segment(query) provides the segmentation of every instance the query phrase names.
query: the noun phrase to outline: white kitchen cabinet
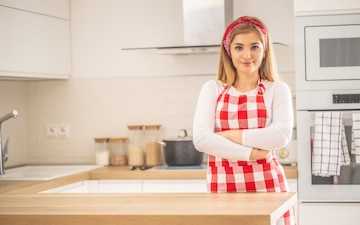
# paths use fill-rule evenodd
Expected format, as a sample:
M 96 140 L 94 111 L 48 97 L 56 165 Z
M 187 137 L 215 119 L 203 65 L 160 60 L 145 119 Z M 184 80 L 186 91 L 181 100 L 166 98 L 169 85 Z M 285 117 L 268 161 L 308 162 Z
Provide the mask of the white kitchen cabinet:
M 196 193 L 207 192 L 206 179 L 151 179 L 147 180 L 131 179 L 101 179 L 99 180 L 86 180 L 73 183 L 50 189 L 40 192 L 43 193 Z
M 299 225 L 314 225 L 323 224 L 330 225 L 351 224 L 359 224 L 359 219 L 358 214 L 360 210 L 360 203 L 299 203 Z
M 98 183 L 98 193 L 141 193 L 142 191 L 142 180 L 137 180 L 127 179 L 125 180 L 122 179 L 118 180 L 96 180 Z
M 146 193 L 200 193 L 198 192 L 203 193 L 207 192 L 207 184 L 205 179 L 201 180 L 202 179 L 162 179 L 156 180 L 150 179 L 152 180 L 143 180 L 143 192 Z
M 0 30 L 1 34 L 0 39 L 0 77 L 4 78 L 41 78 L 64 79 L 69 78 L 71 73 L 70 50 L 69 20 L 11 8 L 4 6 L 0 6 Z
M 315 1 L 311 0 L 294 0 L 294 12 L 295 16 L 314 15 L 340 14 L 355 13 L 360 13 L 360 1 L 356 0 L 344 0 L 340 1 L 334 0 L 319 0 Z
M 142 193 L 142 180 L 133 179 L 105 179 L 103 180 L 86 180 L 72 183 L 43 191 L 39 193 Z
M 18 9 L 46 15 L 51 16 L 62 18 L 69 19 L 69 0 L 0 0 L 0 5 Z
M 287 179 L 288 181 L 289 187 L 289 191 L 292 192 L 297 192 L 297 179 Z M 299 224 L 298 217 L 299 219 L 299 215 L 298 204 L 295 204 L 295 215 L 297 222 L 297 224 Z
M 287 179 L 288 181 L 289 187 L 289 191 L 292 192 L 297 192 L 297 179 Z

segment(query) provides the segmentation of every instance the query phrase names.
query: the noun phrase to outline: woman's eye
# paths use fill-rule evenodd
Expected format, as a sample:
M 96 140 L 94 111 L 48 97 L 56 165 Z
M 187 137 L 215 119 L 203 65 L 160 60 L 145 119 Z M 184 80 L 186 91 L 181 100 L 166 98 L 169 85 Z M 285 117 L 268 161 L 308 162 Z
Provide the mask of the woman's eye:
M 235 50 L 241 50 L 243 48 L 240 46 L 235 46 Z
M 251 47 L 253 48 L 251 49 L 255 50 L 259 49 L 259 46 L 256 45 Z

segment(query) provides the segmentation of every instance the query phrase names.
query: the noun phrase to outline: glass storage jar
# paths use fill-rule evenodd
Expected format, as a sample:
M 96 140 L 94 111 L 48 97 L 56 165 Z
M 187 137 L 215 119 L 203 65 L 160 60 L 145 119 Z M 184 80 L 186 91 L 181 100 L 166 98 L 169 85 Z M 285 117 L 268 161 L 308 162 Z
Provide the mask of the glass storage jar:
M 146 140 L 145 151 L 146 165 L 149 166 L 155 166 L 160 165 L 162 164 L 161 159 L 161 147 L 159 143 L 160 131 L 160 129 L 161 125 L 145 125 L 145 130 Z
M 144 165 L 145 164 L 144 145 L 143 125 L 128 125 L 129 135 L 128 156 L 128 164 L 131 166 L 136 167 L 140 167 Z
M 127 165 L 127 154 L 128 142 L 128 138 L 124 137 L 113 137 L 115 138 L 110 138 L 110 165 L 115 166 L 122 166 Z
M 106 166 L 109 165 L 110 157 L 110 153 L 108 144 L 109 142 L 109 138 L 94 138 L 96 146 L 95 157 L 95 164 L 98 165 Z

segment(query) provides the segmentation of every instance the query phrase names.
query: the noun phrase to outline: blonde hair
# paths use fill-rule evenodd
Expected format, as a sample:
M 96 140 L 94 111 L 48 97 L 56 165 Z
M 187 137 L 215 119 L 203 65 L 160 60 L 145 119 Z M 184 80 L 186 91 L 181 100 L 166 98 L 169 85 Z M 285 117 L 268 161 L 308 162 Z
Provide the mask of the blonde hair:
M 275 56 L 273 51 L 273 47 L 269 33 L 268 29 L 263 22 L 259 18 L 255 17 L 247 17 L 241 17 L 231 23 L 228 27 L 233 26 L 234 23 L 239 23 L 230 32 L 229 36 L 230 40 L 229 42 L 231 43 L 235 36 L 239 34 L 247 33 L 251 32 L 255 32 L 260 39 L 264 47 L 265 55 L 261 64 L 259 68 L 259 75 L 263 80 L 274 81 L 279 80 L 279 76 L 278 76 Z M 228 54 L 224 46 L 224 41 L 222 41 L 220 51 L 220 57 L 218 69 L 217 79 L 223 83 L 227 86 L 230 86 L 234 84 L 236 80 L 236 69 L 233 64 L 231 58 Z M 257 23 L 256 26 L 254 23 L 250 22 L 251 20 Z M 260 30 L 258 24 L 264 29 Z M 240 22 L 245 19 L 244 18 L 248 21 L 245 22 Z M 262 34 L 265 30 L 266 35 Z

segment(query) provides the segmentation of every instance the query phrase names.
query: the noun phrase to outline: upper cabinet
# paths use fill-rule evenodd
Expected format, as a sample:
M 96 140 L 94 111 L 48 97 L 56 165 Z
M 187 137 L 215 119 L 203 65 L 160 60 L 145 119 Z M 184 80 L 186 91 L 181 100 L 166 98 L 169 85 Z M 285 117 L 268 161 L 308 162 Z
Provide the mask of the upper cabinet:
M 18 78 L 25 79 L 66 79 L 70 77 L 71 71 L 70 30 L 69 11 L 69 0 L 0 0 L 0 30 L 1 34 L 0 39 L 0 77 L 8 79 Z
M 295 16 L 318 15 L 341 14 L 356 13 L 360 13 L 360 1 L 356 0 L 344 0 L 338 1 L 334 0 L 328 1 L 330 0 L 294 0 L 294 10 Z
M 62 18 L 66 19 L 70 19 L 69 12 L 69 0 L 0 0 L 0 5 L 21 10 L 32 12 L 45 15 Z

